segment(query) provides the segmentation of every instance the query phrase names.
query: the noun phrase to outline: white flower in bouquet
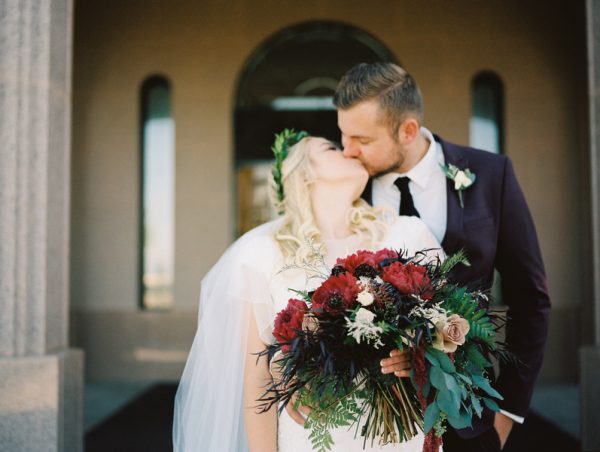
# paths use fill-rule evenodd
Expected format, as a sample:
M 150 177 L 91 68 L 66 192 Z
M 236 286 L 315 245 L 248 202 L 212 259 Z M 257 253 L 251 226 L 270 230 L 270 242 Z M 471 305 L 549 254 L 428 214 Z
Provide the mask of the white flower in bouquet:
M 359 303 L 363 306 L 367 306 L 371 305 L 374 301 L 374 296 L 367 290 L 363 290 L 358 294 L 357 299 Z
M 360 308 L 356 313 L 355 320 L 353 321 L 347 317 L 345 318 L 349 336 L 353 337 L 359 345 L 362 341 L 371 344 L 377 349 L 385 344 L 380 341 L 380 336 L 383 332 L 383 328 L 379 327 L 374 324 L 374 320 L 376 315 L 372 312 L 364 308 Z
M 447 314 L 446 310 L 441 307 L 434 305 L 430 307 L 426 307 L 420 306 L 413 308 L 409 314 L 409 316 L 414 317 L 421 317 L 429 320 L 432 324 L 436 325 L 440 322 L 446 323 L 447 319 Z

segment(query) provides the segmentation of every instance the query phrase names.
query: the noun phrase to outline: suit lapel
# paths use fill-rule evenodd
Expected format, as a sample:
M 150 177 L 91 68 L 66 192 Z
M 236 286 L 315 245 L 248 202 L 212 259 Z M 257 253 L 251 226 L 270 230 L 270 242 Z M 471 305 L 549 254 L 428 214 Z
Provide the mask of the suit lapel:
M 446 182 L 447 202 L 447 221 L 446 232 L 443 239 L 442 244 L 443 249 L 449 254 L 457 251 L 461 246 L 461 239 L 463 232 L 463 224 L 464 208 L 461 208 L 458 193 L 454 188 L 454 182 L 447 178 Z M 468 166 L 468 161 L 460 149 L 442 140 L 438 137 L 434 135 L 436 140 L 441 144 L 446 165 L 452 164 L 462 169 Z

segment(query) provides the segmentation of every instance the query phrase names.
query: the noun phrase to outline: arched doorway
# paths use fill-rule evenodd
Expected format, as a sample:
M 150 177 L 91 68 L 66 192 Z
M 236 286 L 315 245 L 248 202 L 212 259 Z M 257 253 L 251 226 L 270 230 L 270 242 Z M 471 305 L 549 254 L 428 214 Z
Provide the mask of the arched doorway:
M 270 206 L 267 184 L 267 178 L 272 157 L 270 149 L 274 134 L 285 128 L 305 129 L 313 134 L 339 141 L 339 133 L 335 108 L 332 103 L 332 97 L 340 77 L 351 67 L 360 62 L 397 61 L 392 53 L 372 35 L 355 27 L 338 22 L 324 21 L 315 21 L 288 27 L 269 38 L 250 55 L 240 76 L 237 92 L 234 117 L 235 139 L 235 170 L 237 185 L 237 233 L 240 235 L 255 226 L 275 217 L 275 213 Z

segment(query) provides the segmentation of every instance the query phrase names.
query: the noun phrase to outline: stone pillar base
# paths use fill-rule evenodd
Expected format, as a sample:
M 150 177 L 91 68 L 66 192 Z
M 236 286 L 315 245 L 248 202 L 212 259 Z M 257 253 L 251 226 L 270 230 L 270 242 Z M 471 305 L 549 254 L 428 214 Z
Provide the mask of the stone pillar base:
M 56 354 L 0 359 L 0 451 L 44 451 L 53 452 L 72 451 L 79 452 L 83 451 L 83 351 L 75 349 L 68 349 Z
M 581 397 L 580 395 L 581 403 L 582 449 L 586 451 L 596 450 L 600 450 L 600 413 L 599 409 L 600 405 L 600 347 L 596 346 L 589 346 L 580 348 L 580 360 L 581 380 L 580 385 Z

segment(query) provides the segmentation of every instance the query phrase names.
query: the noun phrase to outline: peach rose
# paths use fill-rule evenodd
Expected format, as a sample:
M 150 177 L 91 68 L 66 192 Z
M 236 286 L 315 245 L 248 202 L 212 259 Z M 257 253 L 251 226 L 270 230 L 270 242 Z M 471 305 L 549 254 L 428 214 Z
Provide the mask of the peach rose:
M 440 321 L 436 323 L 436 337 L 433 346 L 438 349 L 447 353 L 452 353 L 456 351 L 458 345 L 463 345 L 470 328 L 468 321 L 456 314 L 452 314 L 446 321 Z

